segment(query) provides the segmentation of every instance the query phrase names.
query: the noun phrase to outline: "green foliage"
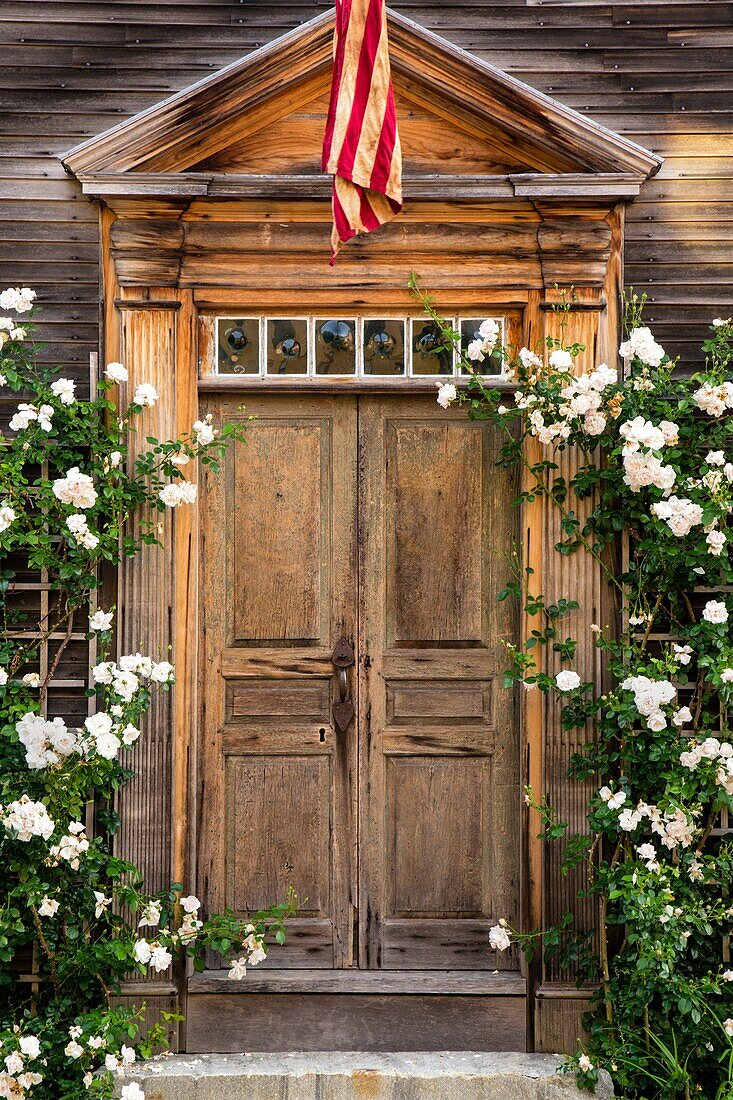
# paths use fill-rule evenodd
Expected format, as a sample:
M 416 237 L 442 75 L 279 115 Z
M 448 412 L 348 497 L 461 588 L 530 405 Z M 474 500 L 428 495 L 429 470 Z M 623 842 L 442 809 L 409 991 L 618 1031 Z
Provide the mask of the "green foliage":
M 625 376 L 601 363 L 581 374 L 573 363 L 581 349 L 550 337 L 540 349 L 503 348 L 504 378 L 517 384 L 512 397 L 481 379 L 479 362 L 457 351 L 470 375 L 469 387 L 455 397 L 475 418 L 488 419 L 507 433 L 500 463 L 522 466 L 525 486 L 516 504 L 545 498 L 558 513 L 562 536 L 555 549 L 562 555 L 591 554 L 617 604 L 611 622 L 591 626 L 598 655 L 593 669 L 572 668 L 578 649 L 569 631 L 579 603 L 571 597 L 551 603 L 534 586 L 532 572 L 515 559 L 513 577 L 499 598 L 516 600 L 531 626 L 521 645 L 509 644 L 505 686 L 541 691 L 561 711 L 564 730 L 587 744 L 572 760 L 571 776 L 597 786 L 587 810 L 587 832 L 574 837 L 542 796 L 527 794 L 546 841 L 563 844 L 565 870 L 584 864 L 599 920 L 594 936 L 570 935 L 568 927 L 543 932 L 546 946 L 579 968 L 579 984 L 599 982 L 587 1020 L 588 1046 L 567 1063 L 583 1088 L 593 1091 L 600 1066 L 612 1072 L 618 1095 L 633 1100 L 733 1096 L 733 969 L 725 951 L 733 922 L 733 840 L 719 824 L 733 809 L 733 748 L 728 719 L 733 690 L 731 512 L 733 508 L 733 321 L 716 320 L 704 345 L 705 370 L 687 376 L 641 324 L 642 298 L 628 300 Z M 577 469 L 568 482 L 559 475 L 556 455 L 572 447 Z M 427 298 L 412 282 L 432 319 L 453 339 Z M 539 933 L 512 933 L 524 948 Z M 598 693 L 598 666 L 609 689 Z
M 199 465 L 216 471 L 230 441 L 243 435 L 231 424 L 217 431 L 207 417 L 179 439 L 131 444 L 145 408 L 158 400 L 152 387 L 140 386 L 126 402 L 121 399 L 127 371 L 119 364 L 110 364 L 91 401 L 78 400 L 72 383 L 41 366 L 30 336 L 31 327 L 0 319 L 0 384 L 22 397 L 7 436 L 0 443 L 0 1095 L 48 1100 L 108 1097 L 137 1052 L 144 1058 L 165 1045 L 177 1018 L 163 1015 L 155 1028 L 145 1030 L 142 1009 L 112 1007 L 125 975 L 167 972 L 171 966 L 203 969 L 207 949 L 230 959 L 234 978 L 265 957 L 268 942 L 283 943 L 286 919 L 298 907 L 295 897 L 243 920 L 231 912 L 202 916 L 198 899 L 176 884 L 151 896 L 135 867 L 115 854 L 112 840 L 120 825 L 114 796 L 133 775 L 132 760 L 142 720 L 156 691 L 171 690 L 175 669 L 164 659 L 133 653 L 113 659 L 112 612 L 92 611 L 103 573 L 161 538 L 163 513 L 193 503 L 197 487 L 184 474 Z M 74 635 L 96 640 L 98 659 L 93 671 L 96 712 L 77 730 L 44 716 L 49 687 Z M 40 616 L 19 600 L 16 584 L 39 572 L 48 580 L 48 613 Z M 0 295 L 0 308 L 8 301 L 32 316 L 30 294 L 8 290 Z

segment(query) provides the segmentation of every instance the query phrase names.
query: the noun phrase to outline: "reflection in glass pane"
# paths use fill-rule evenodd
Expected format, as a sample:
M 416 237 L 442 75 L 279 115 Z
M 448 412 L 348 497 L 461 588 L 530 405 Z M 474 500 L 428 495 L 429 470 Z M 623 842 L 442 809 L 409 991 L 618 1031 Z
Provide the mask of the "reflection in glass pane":
M 316 373 L 320 375 L 353 375 L 355 371 L 355 320 L 316 318 L 315 326 Z
M 369 319 L 363 321 L 363 371 L 365 376 L 405 376 L 405 344 L 404 321 L 400 319 L 375 320 Z
M 308 325 L 305 319 L 268 319 L 266 333 L 266 370 L 268 374 L 281 375 L 307 374 L 308 366 Z
M 474 360 L 477 373 L 483 376 L 500 374 L 502 369 L 501 350 L 503 343 L 503 320 L 499 318 L 494 318 L 499 326 L 499 335 L 492 354 L 481 360 Z M 461 348 L 465 356 L 469 344 L 475 340 L 481 340 L 479 328 L 485 318 L 475 318 L 467 319 L 460 320 Z M 461 373 L 468 373 L 465 368 L 461 367 Z
M 430 376 L 441 375 L 451 376 L 453 372 L 453 356 L 451 347 L 446 347 L 439 329 L 435 323 L 429 320 L 414 317 L 411 322 L 412 376 L 426 375 Z
M 217 344 L 217 361 L 219 374 L 259 374 L 259 341 L 260 323 L 258 318 L 219 318 L 217 324 L 218 331 Z

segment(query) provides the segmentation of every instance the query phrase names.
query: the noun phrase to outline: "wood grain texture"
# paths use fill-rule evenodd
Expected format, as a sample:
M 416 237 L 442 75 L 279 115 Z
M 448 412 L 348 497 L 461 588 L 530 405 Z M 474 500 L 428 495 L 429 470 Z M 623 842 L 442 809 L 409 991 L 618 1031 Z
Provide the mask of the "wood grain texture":
M 106 3 L 59 0 L 22 4 L 14 0 L 0 9 L 0 281 L 35 286 L 41 307 L 41 356 L 87 387 L 89 352 L 97 349 L 100 319 L 106 331 L 107 359 L 120 357 L 118 289 L 113 262 L 104 263 L 105 307 L 99 316 L 100 270 L 95 243 L 120 232 L 113 245 L 130 253 L 133 279 L 135 249 L 160 252 L 149 288 L 129 291 L 140 301 L 180 275 L 183 243 L 200 254 L 208 237 L 214 262 L 194 260 L 187 271 L 205 285 L 179 291 L 176 364 L 194 347 L 181 316 L 195 305 L 216 309 L 261 307 L 266 288 L 246 262 L 266 247 L 276 256 L 264 278 L 271 281 L 296 230 L 304 253 L 318 261 L 318 240 L 328 236 L 329 203 L 305 197 L 294 203 L 273 193 L 263 228 L 261 200 L 226 198 L 193 200 L 182 217 L 180 203 L 163 197 L 114 199 L 115 212 L 125 217 L 125 238 L 108 207 L 98 213 L 74 181 L 61 175 L 55 154 L 231 62 L 327 8 L 324 0 L 238 4 L 165 0 Z M 706 323 L 733 310 L 733 281 L 726 244 L 733 236 L 730 193 L 733 105 L 730 81 L 730 10 L 727 4 L 604 3 L 582 0 L 550 3 L 405 0 L 399 12 L 666 158 L 663 169 L 626 211 L 626 282 L 650 293 L 648 317 L 666 348 L 695 364 Z M 429 202 L 416 193 L 432 185 L 422 181 L 395 230 L 354 248 L 337 289 L 340 302 L 359 308 L 367 301 L 402 309 L 411 304 L 404 286 L 406 266 L 423 269 L 439 303 L 518 305 L 530 344 L 544 324 L 538 307 L 543 285 L 553 275 L 568 282 L 590 272 L 608 304 L 600 325 L 593 328 L 599 358 L 612 358 L 617 339 L 616 295 L 624 275 L 619 246 L 623 209 L 591 211 L 568 193 L 560 211 L 540 195 L 477 197 L 459 207 L 455 198 Z M 412 58 L 395 66 L 415 170 L 430 154 L 429 120 L 435 119 L 437 161 L 452 152 L 465 167 L 472 159 L 495 168 L 463 104 L 429 95 L 411 79 Z M 328 647 L 304 649 L 224 647 L 221 669 L 259 679 L 328 678 Z M 198 705 L 187 681 L 172 717 L 172 742 L 160 765 L 176 772 L 175 795 L 162 791 L 163 818 L 170 820 L 165 800 L 174 797 L 171 853 L 176 869 L 186 865 L 186 834 L 193 835 L 195 821 L 186 822 L 184 789 L 189 761 L 190 716 Z M 472 703 L 456 726 L 426 726 L 420 749 L 427 763 L 444 748 L 471 761 L 482 745 L 481 722 Z M 232 717 L 222 742 L 228 756 L 271 753 L 272 737 L 235 709 L 232 695 Z M 404 695 L 383 742 L 394 762 L 415 753 L 418 700 Z M 550 888 L 543 888 L 534 825 L 525 824 L 529 857 L 522 890 L 529 925 L 537 925 Z M 301 728 L 282 736 L 283 752 L 310 758 L 334 751 L 330 730 L 321 744 L 313 698 Z M 543 768 L 541 700 L 524 700 L 528 739 L 523 774 L 541 787 Z M 175 592 L 162 595 L 182 607 L 181 624 L 196 621 L 196 568 L 186 576 L 177 549 Z M 455 676 L 441 652 L 420 650 L 419 660 L 402 656 L 403 685 L 420 681 L 424 658 L 437 678 Z M 132 795 L 129 841 L 162 877 L 161 853 L 146 852 L 142 832 L 146 810 Z M 549 558 L 553 531 L 544 532 L 529 508 L 524 518 L 531 562 Z M 313 120 L 302 97 L 276 118 L 260 105 L 262 126 L 277 128 L 288 111 L 313 143 Z M 433 246 L 447 223 L 466 269 L 458 275 Z M 494 286 L 477 277 L 471 265 L 482 256 L 508 259 Z M 58 695 L 58 711 L 73 721 L 85 712 L 79 688 L 69 687 Z M 300 967 L 319 946 L 319 930 L 304 926 L 292 953 Z M 572 258 L 572 241 L 556 223 L 582 216 L 585 256 Z M 332 305 L 336 284 L 327 277 L 306 287 L 313 307 Z M 545 772 L 561 791 L 565 749 L 547 752 Z M 252 174 L 284 163 L 291 153 L 274 149 L 245 168 Z M 574 1036 L 575 1024 L 556 1028 L 538 1002 L 538 1034 Z M 304 291 L 279 285 L 269 289 L 268 304 L 280 309 Z M 216 271 L 235 270 L 240 259 L 246 260 L 240 288 L 216 285 Z M 177 423 L 187 423 L 197 395 L 179 385 Z M 474 650 L 460 657 L 462 676 L 491 680 L 491 669 L 467 664 Z M 182 668 L 194 659 L 179 626 L 176 659 Z M 543 221 L 541 254 L 527 247 Z M 158 756 L 139 759 L 151 772 L 160 766 Z M 563 806 L 576 817 L 579 809 L 569 794 Z M 434 723 L 440 708 L 422 698 Z M 500 162 L 507 169 L 513 164 L 511 148 Z M 447 115 L 456 118 L 454 145 Z M 296 279 L 285 263 L 285 283 Z
M 513 477 L 494 468 L 500 442 L 491 429 L 456 412 L 444 415 L 432 398 L 294 395 L 254 399 L 246 408 L 259 416 L 249 430 L 248 443 L 230 452 L 222 479 L 207 479 L 202 519 L 199 834 L 199 888 L 210 906 L 224 903 L 243 914 L 281 899 L 291 884 L 302 902 L 285 943 L 262 967 L 263 995 L 290 994 L 293 1009 L 311 992 L 369 993 L 366 1014 L 386 1023 L 384 994 L 456 993 L 456 977 L 425 984 L 428 971 L 467 973 L 466 995 L 490 985 L 492 993 L 524 992 L 515 955 L 495 956 L 487 950 L 488 927 L 506 912 L 518 917 L 518 850 L 509 840 L 519 825 L 519 733 L 510 697 L 499 691 L 500 637 L 512 634 L 512 616 L 494 605 L 504 568 L 498 561 L 512 536 Z M 343 733 L 336 730 L 330 714 L 336 688 L 329 648 L 344 631 L 354 641 L 357 669 L 347 673 L 358 716 Z M 188 1004 L 205 992 L 228 1004 L 225 972 L 212 957 L 208 982 L 189 982 Z M 404 1009 L 403 1031 L 408 1043 L 422 1020 L 420 1002 L 411 999 Z M 244 417 L 235 400 L 223 396 L 216 405 L 218 418 Z M 202 1042 L 196 1023 L 188 1023 L 187 1044 Z M 280 1023 L 275 1043 L 290 1044 L 288 1025 Z M 311 591 L 315 612 L 302 615 L 302 598 Z M 273 563 L 277 583 L 262 573 L 262 557 Z M 490 980 L 499 969 L 511 985 L 498 988 Z M 346 1042 L 348 1022 L 327 1043 Z M 435 540 L 435 513 L 443 537 Z
M 730 313 L 733 297 L 726 256 L 715 271 L 705 267 L 705 240 L 724 238 L 733 222 L 729 192 L 720 173 L 730 165 L 733 92 L 721 83 L 721 67 L 714 61 L 731 42 L 729 6 L 722 4 L 668 5 L 657 0 L 634 6 L 573 1 L 564 5 L 477 2 L 439 5 L 432 0 L 414 0 L 396 5 L 399 11 L 607 125 L 665 156 L 675 173 L 674 157 L 698 161 L 704 175 L 671 180 L 682 188 L 673 198 L 664 189 L 630 207 L 627 237 L 645 241 L 647 259 L 632 252 L 627 263 L 626 280 L 650 293 L 650 314 L 663 345 L 696 361 L 706 321 Z M 54 154 L 147 105 L 232 61 L 325 8 L 314 0 L 274 5 L 256 0 L 234 10 L 226 4 L 188 4 L 186 0 L 88 4 L 51 0 L 44 4 L 5 4 L 0 12 L 0 87 L 18 97 L 3 95 L 0 128 L 5 163 L 13 164 L 13 179 L 0 171 L 0 233 L 8 245 L 0 270 L 5 283 L 34 285 L 43 308 L 40 336 L 59 365 L 86 384 L 87 351 L 96 348 L 97 266 L 94 257 L 83 263 L 77 248 L 83 239 L 93 244 L 94 211 L 72 180 L 64 183 L 66 199 L 59 192 Z M 67 258 L 57 261 L 53 242 L 31 235 L 51 223 Z M 596 93 L 578 88 L 571 76 L 581 70 L 591 78 Z M 639 81 L 655 75 L 659 91 L 647 94 Z M 677 295 L 673 275 L 682 269 L 688 285 Z M 38 244 L 33 255 L 19 248 L 32 238 Z M 108 100 L 111 81 L 122 98 Z M 667 183 L 667 164 L 659 175 L 659 184 Z M 664 252 L 664 241 L 674 241 L 673 253 Z M 29 98 L 31 89 L 43 95 L 38 103 Z M 92 330 L 81 328 L 85 310 Z M 705 47 L 705 65 L 697 59 Z M 49 311 L 60 310 L 59 322 Z
M 387 1051 L 394 1050 L 521 1050 L 525 1049 L 524 998 L 520 996 L 467 996 L 323 994 L 199 994 L 189 996 L 188 1053 L 272 1050 L 346 1050 Z
M 497 608 L 496 595 L 502 582 L 502 550 L 512 542 L 511 476 L 494 469 L 498 443 L 494 433 L 460 413 L 442 414 L 430 398 L 361 397 L 360 406 L 360 573 L 371 582 L 361 587 L 361 687 L 363 739 L 361 746 L 361 896 L 360 959 L 362 967 L 410 970 L 449 965 L 461 969 L 518 967 L 513 955 L 495 957 L 485 949 L 489 925 L 508 910 L 517 913 L 519 864 L 508 838 L 519 826 L 519 750 L 511 697 L 493 689 L 502 664 L 498 638 L 511 636 L 513 621 Z M 425 816 L 421 806 L 448 806 L 448 814 Z M 481 695 L 481 713 L 466 697 Z M 443 695 L 436 714 L 437 692 Z
M 353 969 L 338 971 L 319 969 L 286 970 L 269 967 L 248 971 L 246 993 L 385 993 L 471 996 L 494 996 L 523 995 L 525 991 L 525 980 L 517 972 L 505 972 L 434 970 L 402 972 L 398 971 L 370 971 Z M 218 970 L 209 970 L 191 977 L 189 984 L 192 993 L 231 993 L 233 988 L 227 976 Z
M 242 59 L 125 122 L 68 151 L 63 162 L 74 174 L 97 170 L 178 171 L 199 166 L 201 157 L 218 153 L 230 139 L 258 131 L 288 115 L 294 104 L 306 103 L 323 90 L 331 56 L 334 15 L 327 11 Z M 487 125 L 529 170 L 569 172 L 632 172 L 643 178 L 659 169 L 657 156 L 531 88 L 392 10 L 387 14 L 392 68 L 399 83 L 401 75 L 407 82 L 408 94 L 416 103 L 442 103 L 452 121 L 456 112 L 467 117 L 475 133 Z M 417 70 L 413 61 L 418 54 L 422 62 Z
M 240 400 L 223 398 L 212 405 L 217 422 L 245 422 L 249 414 L 257 417 L 248 430 L 247 443 L 231 447 L 221 475 L 205 476 L 201 525 L 200 712 L 198 743 L 198 885 L 210 912 L 229 906 L 242 915 L 283 900 L 289 885 L 297 891 L 301 907 L 285 947 L 277 950 L 279 966 L 348 966 L 351 954 L 350 924 L 355 903 L 355 843 L 356 749 L 354 739 L 335 736 L 331 716 L 334 676 L 329 654 L 340 635 L 355 638 L 355 578 L 356 466 L 345 457 L 355 454 L 356 407 L 354 398 L 304 397 L 275 396 L 248 401 L 245 413 Z

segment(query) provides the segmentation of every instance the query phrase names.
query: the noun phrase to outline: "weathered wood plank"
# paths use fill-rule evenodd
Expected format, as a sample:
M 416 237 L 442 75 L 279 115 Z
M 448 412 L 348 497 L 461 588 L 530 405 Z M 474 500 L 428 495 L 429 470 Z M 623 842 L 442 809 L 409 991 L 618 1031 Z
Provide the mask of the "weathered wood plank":
M 396 993 L 435 995 L 484 996 L 524 995 L 526 982 L 517 972 L 462 972 L 433 970 L 427 971 L 414 970 L 406 975 L 398 971 L 375 971 L 353 970 L 344 971 L 304 970 L 296 971 L 258 968 L 248 970 L 246 982 L 239 988 L 243 994 L 276 993 Z M 192 993 L 232 993 L 232 981 L 219 971 L 208 971 L 189 977 L 188 987 Z
M 188 1003 L 187 1051 L 217 1052 L 267 1050 L 441 1050 L 456 1049 L 479 1050 L 524 1050 L 525 1040 L 524 997 L 461 997 L 418 995 L 373 996 L 354 994 L 255 994 L 251 996 L 231 994 L 191 994 Z

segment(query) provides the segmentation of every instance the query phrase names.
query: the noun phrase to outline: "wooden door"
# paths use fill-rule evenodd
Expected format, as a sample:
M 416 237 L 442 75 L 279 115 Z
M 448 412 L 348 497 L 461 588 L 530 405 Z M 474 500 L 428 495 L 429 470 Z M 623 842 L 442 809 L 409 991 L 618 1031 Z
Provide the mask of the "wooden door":
M 188 1050 L 256 1049 L 522 1049 L 524 1045 L 524 984 L 516 957 L 488 951 L 488 930 L 502 915 L 515 922 L 519 915 L 519 745 L 511 695 L 501 690 L 502 645 L 515 631 L 496 594 L 507 578 L 513 545 L 511 476 L 495 467 L 499 443 L 493 430 L 458 411 L 441 411 L 433 396 L 310 395 L 257 396 L 242 413 L 238 399 L 221 399 L 215 415 L 222 420 L 255 415 L 245 444 L 234 445 L 221 475 L 208 478 L 202 492 L 202 709 L 198 791 L 198 886 L 210 911 L 225 906 L 243 914 L 282 898 L 291 884 L 303 901 L 283 947 L 237 985 L 226 979 L 225 959 L 188 982 Z M 330 655 L 342 635 L 354 645 L 357 665 L 347 675 L 356 719 L 339 733 L 330 713 L 339 687 Z
M 501 918 L 518 919 L 519 883 L 518 843 L 519 745 L 512 696 L 500 687 L 506 658 L 500 641 L 514 636 L 508 605 L 498 603 L 498 593 L 506 582 L 515 543 L 512 475 L 496 466 L 501 441 L 497 433 L 455 409 L 446 414 L 431 397 L 362 397 L 359 428 L 360 466 L 361 683 L 360 792 L 360 852 L 361 966 L 394 970 L 517 970 L 517 958 L 487 951 L 489 927 Z
M 199 767 L 198 883 L 209 912 L 229 908 L 242 915 L 283 900 L 292 885 L 302 902 L 299 914 L 290 923 L 286 946 L 272 953 L 278 968 L 339 968 L 351 965 L 356 831 L 356 737 L 336 737 L 331 722 L 332 649 L 341 635 L 354 638 L 356 621 L 356 537 L 356 400 L 309 396 L 248 401 L 244 412 L 239 399 L 221 400 L 215 414 L 221 423 L 256 417 L 247 431 L 247 442 L 233 444 L 220 475 L 208 475 L 203 490 L 201 565 L 202 722 Z

